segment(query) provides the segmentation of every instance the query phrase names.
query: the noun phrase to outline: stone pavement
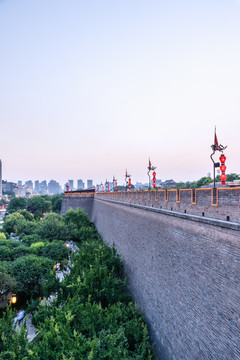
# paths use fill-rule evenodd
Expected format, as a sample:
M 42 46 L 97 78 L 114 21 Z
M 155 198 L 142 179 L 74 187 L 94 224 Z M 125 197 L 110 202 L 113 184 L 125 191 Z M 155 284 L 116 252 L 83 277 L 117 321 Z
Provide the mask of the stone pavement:
M 26 322 L 27 332 L 28 333 L 27 336 L 28 340 L 31 341 L 36 337 L 37 333 L 36 334 L 36 329 L 33 325 L 31 321 L 31 314 L 28 314 L 26 318 Z

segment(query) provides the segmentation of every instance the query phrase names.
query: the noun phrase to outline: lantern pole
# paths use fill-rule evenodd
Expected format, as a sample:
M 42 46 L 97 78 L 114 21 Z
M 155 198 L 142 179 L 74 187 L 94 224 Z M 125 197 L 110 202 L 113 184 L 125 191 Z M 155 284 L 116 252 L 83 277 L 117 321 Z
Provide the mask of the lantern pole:
M 213 152 L 210 156 L 211 159 L 213 163 L 213 178 L 214 182 L 213 191 L 215 197 L 216 191 L 216 186 L 215 173 L 215 169 L 216 167 L 220 167 L 220 163 L 214 161 L 213 156 L 217 150 L 223 153 L 223 149 L 224 151 L 227 147 L 226 145 L 224 148 L 224 146 L 220 144 L 219 146 L 216 133 L 216 126 L 215 128 L 214 139 L 214 143 L 211 147 L 213 151 Z
M 147 174 L 149 178 L 149 189 L 148 187 L 149 191 L 151 189 L 150 182 L 150 171 L 153 171 L 157 168 L 153 166 L 152 167 L 151 162 L 149 157 L 149 166 L 147 167 L 148 171 Z
M 216 191 L 215 178 L 215 168 L 220 166 L 220 163 L 218 162 L 216 163 L 213 158 L 212 156 L 215 154 L 215 149 L 214 150 L 213 152 L 210 156 L 210 157 L 213 163 L 213 176 L 214 184 L 213 188 L 214 192 Z M 215 147 L 215 144 L 214 146 L 213 144 L 212 147 L 216 148 Z
M 131 176 L 131 175 L 128 174 L 127 169 L 126 170 L 125 176 L 126 188 L 129 184 L 129 181 L 128 181 Z

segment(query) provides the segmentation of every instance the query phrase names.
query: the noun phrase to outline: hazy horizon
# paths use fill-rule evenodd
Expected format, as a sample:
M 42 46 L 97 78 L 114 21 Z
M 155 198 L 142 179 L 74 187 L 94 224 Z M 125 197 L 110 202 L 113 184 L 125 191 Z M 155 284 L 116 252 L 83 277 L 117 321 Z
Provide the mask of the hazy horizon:
M 3 178 L 9 181 L 54 179 L 63 185 L 68 179 L 93 179 L 95 184 L 109 180 L 115 175 L 119 184 L 123 184 L 126 168 L 132 176 L 132 182 L 148 182 L 147 169 L 149 156 L 157 171 L 157 180 L 194 181 L 213 172 L 210 157 L 216 124 L 219 143 L 228 146 L 225 152 L 227 173 L 239 173 L 240 93 L 240 1 L 235 0 L 171 1 L 151 0 L 147 2 L 140 0 L 113 2 L 109 0 L 87 2 L 79 0 L 61 1 L 0 0 L 0 42 L 1 46 L 0 67 L 0 123 L 1 127 L 0 156 L 3 163 Z

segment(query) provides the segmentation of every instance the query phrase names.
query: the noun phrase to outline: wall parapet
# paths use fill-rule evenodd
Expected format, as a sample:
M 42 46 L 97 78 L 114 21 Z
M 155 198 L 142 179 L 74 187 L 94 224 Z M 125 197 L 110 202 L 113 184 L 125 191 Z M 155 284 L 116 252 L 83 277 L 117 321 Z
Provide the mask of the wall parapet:
M 212 188 L 186 189 L 153 190 L 135 191 L 100 192 L 94 194 L 96 198 L 109 199 L 117 201 L 153 207 L 183 213 L 187 213 L 204 217 L 208 217 L 216 219 L 230 221 L 240 223 L 240 187 L 234 188 L 217 188 L 215 192 Z
M 176 217 L 187 220 L 204 223 L 210 225 L 216 226 L 228 229 L 240 231 L 240 224 L 239 222 L 235 222 L 217 219 L 195 215 L 187 213 L 183 213 L 175 211 L 170 210 L 151 207 L 149 206 L 136 204 L 112 200 L 113 199 L 107 199 L 99 198 L 96 200 L 100 201 L 104 201 L 113 203 L 121 205 L 152 212 L 170 216 Z

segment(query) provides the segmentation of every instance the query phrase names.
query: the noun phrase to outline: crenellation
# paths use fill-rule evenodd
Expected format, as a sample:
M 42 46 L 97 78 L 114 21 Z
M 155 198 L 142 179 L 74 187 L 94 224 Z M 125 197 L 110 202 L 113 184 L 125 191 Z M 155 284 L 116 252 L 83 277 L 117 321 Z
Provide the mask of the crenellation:
M 114 193 L 99 192 L 94 195 L 98 198 L 105 198 L 127 203 L 136 204 L 186 213 L 201 216 L 210 217 L 223 220 L 229 219 L 228 221 L 240 222 L 240 188 L 221 188 L 217 189 L 215 198 L 213 193 L 213 189 L 204 188 L 202 189 L 184 189 L 176 190 L 178 189 L 143 191 L 129 191 L 117 192 L 117 195 Z

